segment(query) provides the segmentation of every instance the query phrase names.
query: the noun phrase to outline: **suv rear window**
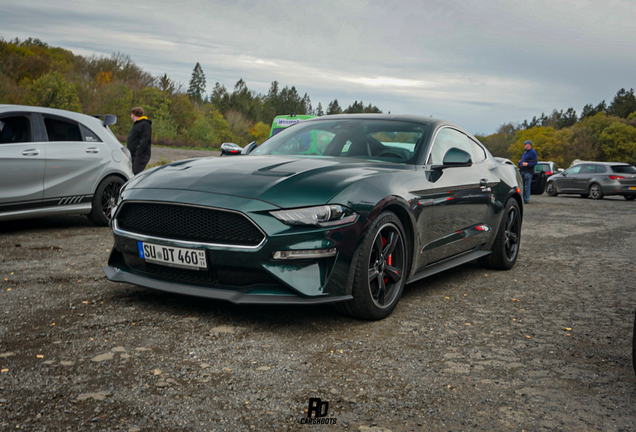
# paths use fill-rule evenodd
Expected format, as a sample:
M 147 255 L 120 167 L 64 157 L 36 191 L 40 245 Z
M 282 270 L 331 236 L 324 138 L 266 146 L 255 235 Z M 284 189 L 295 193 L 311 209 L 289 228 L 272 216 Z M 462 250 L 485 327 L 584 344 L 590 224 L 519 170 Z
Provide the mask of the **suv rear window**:
M 537 163 L 537 165 L 535 165 L 534 170 L 536 172 L 542 172 L 551 171 L 548 163 Z
M 636 169 L 634 166 L 628 165 L 619 165 L 617 166 L 613 166 L 611 167 L 613 172 L 616 173 L 625 173 L 629 174 L 636 173 Z

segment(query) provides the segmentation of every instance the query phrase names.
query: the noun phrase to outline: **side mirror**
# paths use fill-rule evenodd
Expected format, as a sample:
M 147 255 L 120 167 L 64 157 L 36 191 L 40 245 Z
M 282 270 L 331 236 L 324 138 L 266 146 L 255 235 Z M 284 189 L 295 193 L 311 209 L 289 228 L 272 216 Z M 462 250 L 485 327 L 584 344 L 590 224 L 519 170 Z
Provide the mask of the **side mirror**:
M 257 147 L 257 143 L 256 141 L 252 141 L 252 142 L 246 145 L 243 149 L 241 153 L 243 155 L 247 155 Z
M 442 165 L 433 165 L 431 168 L 434 170 L 442 170 L 446 168 L 459 167 L 470 167 L 473 163 L 471 157 L 469 153 L 463 150 L 456 148 L 450 148 L 444 156 Z
M 562 168 L 558 168 L 557 171 L 562 174 L 563 173 L 566 171 Z

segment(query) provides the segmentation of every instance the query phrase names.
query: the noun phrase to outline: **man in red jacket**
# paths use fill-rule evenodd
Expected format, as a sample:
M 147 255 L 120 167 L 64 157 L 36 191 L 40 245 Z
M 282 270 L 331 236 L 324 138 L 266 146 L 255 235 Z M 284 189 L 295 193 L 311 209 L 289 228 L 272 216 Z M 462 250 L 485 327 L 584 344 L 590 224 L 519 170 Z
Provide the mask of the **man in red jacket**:
M 152 122 L 144 115 L 144 110 L 140 107 L 135 107 L 131 109 L 131 118 L 134 122 L 127 139 L 127 147 L 131 153 L 132 157 L 132 170 L 135 175 L 144 170 L 150 159 L 151 153 L 151 126 Z

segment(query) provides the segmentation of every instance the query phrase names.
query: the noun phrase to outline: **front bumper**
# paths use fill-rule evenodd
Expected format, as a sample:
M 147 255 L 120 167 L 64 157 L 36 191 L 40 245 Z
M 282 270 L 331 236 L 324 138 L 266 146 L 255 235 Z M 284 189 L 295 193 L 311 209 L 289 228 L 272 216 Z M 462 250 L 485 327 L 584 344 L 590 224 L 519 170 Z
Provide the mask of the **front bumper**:
M 233 206 L 232 211 L 240 211 L 254 222 L 265 234 L 264 240 L 256 246 L 246 247 L 180 241 L 168 238 L 152 237 L 120 229 L 117 223 L 117 214 L 112 224 L 115 241 L 105 272 L 110 281 L 128 283 L 164 291 L 228 301 L 239 304 L 251 303 L 316 304 L 351 300 L 351 272 L 353 255 L 362 236 L 363 222 L 358 220 L 348 225 L 332 228 L 304 227 L 292 227 L 285 225 L 269 214 L 271 207 L 255 206 L 254 200 L 249 200 L 249 207 Z M 138 242 L 148 242 L 162 246 L 205 250 L 208 270 L 195 270 L 169 267 L 147 261 L 139 256 Z M 308 259 L 274 259 L 274 252 L 336 249 L 336 256 Z
M 277 287 L 269 286 L 251 286 L 248 291 L 240 291 L 233 287 L 206 288 L 163 281 L 131 273 L 117 266 L 105 266 L 104 271 L 108 279 L 114 282 L 127 283 L 173 293 L 227 301 L 237 304 L 286 304 L 293 305 L 330 303 L 352 299 L 352 295 L 309 297 L 302 297 L 297 295 L 281 286 Z M 268 293 L 259 293 L 259 290 L 264 290 Z

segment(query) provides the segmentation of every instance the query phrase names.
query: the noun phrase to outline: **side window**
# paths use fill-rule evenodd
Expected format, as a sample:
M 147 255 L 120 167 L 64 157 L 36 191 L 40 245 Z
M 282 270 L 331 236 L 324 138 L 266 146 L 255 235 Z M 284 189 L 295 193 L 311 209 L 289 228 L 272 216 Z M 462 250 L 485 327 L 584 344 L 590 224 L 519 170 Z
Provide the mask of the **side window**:
M 573 167 L 566 170 L 565 173 L 569 175 L 576 174 L 578 174 L 581 169 L 581 165 L 577 165 Z
M 601 165 L 597 165 L 596 168 L 596 173 L 603 173 L 607 172 L 607 168 L 606 167 Z
M 471 140 L 470 141 L 471 145 L 472 143 L 474 157 L 473 162 L 477 163 L 486 160 L 487 156 L 485 150 L 478 144 Z
M 11 143 L 32 142 L 31 123 L 27 116 L 14 116 L 10 117 L 6 117 L 0 118 L 0 144 Z
M 84 141 L 89 142 L 102 142 L 102 140 L 93 132 L 89 129 L 83 125 L 80 124 L 80 128 L 82 135 Z
M 443 164 L 443 159 L 447 151 L 452 148 L 457 148 L 467 152 L 475 162 L 475 157 L 473 151 L 472 141 L 464 134 L 453 129 L 447 128 L 443 128 L 438 132 L 430 154 L 427 163 L 432 164 Z
M 55 118 L 45 117 L 44 121 L 49 141 L 53 142 L 66 141 L 83 141 L 79 126 L 77 123 Z
M 596 166 L 594 165 L 584 164 L 581 168 L 580 172 L 578 173 L 583 174 L 587 174 L 596 173 Z

